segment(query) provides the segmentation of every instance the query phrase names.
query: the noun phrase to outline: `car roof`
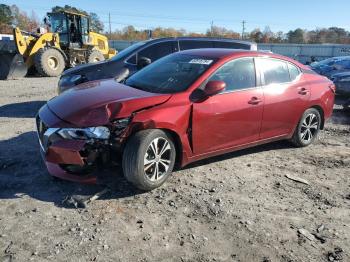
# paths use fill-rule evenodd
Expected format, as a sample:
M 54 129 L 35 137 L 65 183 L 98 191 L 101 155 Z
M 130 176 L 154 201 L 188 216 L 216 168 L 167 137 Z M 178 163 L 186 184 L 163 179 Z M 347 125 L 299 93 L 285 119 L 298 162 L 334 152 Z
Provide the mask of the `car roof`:
M 176 41 L 187 40 L 193 40 L 198 41 L 202 40 L 209 41 L 231 42 L 251 45 L 256 45 L 256 43 L 252 41 L 246 41 L 238 39 L 228 38 L 210 37 L 165 37 L 167 38 L 162 38 L 150 39 L 145 41 L 146 43 L 155 42 L 168 41 L 172 40 Z
M 288 57 L 272 53 L 265 52 L 261 51 L 254 51 L 239 49 L 235 49 L 213 48 L 205 48 L 203 49 L 194 49 L 181 51 L 177 54 L 186 54 L 190 55 L 201 56 L 210 58 L 219 59 L 242 56 L 266 57 L 279 59 L 286 60 L 293 63 L 298 65 L 300 67 L 304 68 L 305 66 L 298 62 Z

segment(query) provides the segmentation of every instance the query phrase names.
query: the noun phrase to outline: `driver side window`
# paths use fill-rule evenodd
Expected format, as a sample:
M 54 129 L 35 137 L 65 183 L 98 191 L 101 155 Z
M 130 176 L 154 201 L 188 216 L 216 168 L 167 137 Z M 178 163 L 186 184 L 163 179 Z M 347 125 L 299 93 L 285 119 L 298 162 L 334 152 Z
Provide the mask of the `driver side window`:
M 224 65 L 215 72 L 209 79 L 209 81 L 219 80 L 226 83 L 226 89 L 222 92 L 227 92 L 255 87 L 256 87 L 256 77 L 254 59 L 252 58 L 241 58 L 229 62 Z
M 156 60 L 174 52 L 174 42 L 172 41 L 167 41 L 165 42 L 157 43 L 145 48 L 138 53 L 138 59 L 141 57 L 145 57 L 151 59 L 152 62 L 156 61 Z

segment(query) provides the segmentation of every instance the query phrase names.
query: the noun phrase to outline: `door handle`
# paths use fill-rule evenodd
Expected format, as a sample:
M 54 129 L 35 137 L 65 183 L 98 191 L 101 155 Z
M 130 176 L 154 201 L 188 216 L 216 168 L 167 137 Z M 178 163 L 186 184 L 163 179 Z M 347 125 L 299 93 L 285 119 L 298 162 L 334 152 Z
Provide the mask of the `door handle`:
M 256 105 L 262 102 L 262 100 L 261 100 L 256 97 L 252 97 L 250 101 L 248 101 L 248 104 L 255 105 Z
M 300 90 L 299 88 L 298 94 L 303 95 L 307 95 L 309 91 L 305 88 L 301 88 Z

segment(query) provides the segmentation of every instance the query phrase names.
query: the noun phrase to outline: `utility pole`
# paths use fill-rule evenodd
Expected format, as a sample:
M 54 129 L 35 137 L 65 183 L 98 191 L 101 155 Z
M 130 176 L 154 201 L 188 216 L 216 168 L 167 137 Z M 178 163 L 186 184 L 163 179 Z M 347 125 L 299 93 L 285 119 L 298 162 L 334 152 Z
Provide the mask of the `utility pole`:
M 109 33 L 111 37 L 111 16 L 109 12 Z
M 213 29 L 214 23 L 215 22 L 211 21 L 211 26 L 210 29 L 211 27 L 210 33 L 211 31 L 211 36 L 213 36 Z
M 245 37 L 245 32 L 246 26 L 245 28 L 246 22 L 244 19 L 242 22 L 242 33 L 241 37 L 244 41 Z

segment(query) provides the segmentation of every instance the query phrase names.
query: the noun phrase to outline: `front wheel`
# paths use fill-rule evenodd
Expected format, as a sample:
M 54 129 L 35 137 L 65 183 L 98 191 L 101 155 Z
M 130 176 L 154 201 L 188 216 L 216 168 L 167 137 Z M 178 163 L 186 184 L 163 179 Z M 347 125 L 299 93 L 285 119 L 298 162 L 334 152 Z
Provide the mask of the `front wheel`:
M 168 134 L 161 130 L 155 129 L 141 131 L 132 136 L 126 145 L 123 155 L 122 165 L 125 178 L 141 190 L 149 191 L 160 186 L 165 182 L 172 172 L 175 162 L 176 152 L 174 144 L 171 137 Z
M 34 58 L 34 64 L 37 71 L 41 76 L 50 77 L 55 77 L 61 75 L 65 68 L 65 60 L 61 52 L 54 48 L 43 48 L 39 50 L 38 51 L 35 55 Z
M 96 63 L 102 61 L 106 60 L 105 59 L 102 53 L 98 50 L 90 50 L 88 53 L 87 58 L 87 62 L 90 63 Z
M 321 116 L 318 110 L 314 108 L 310 108 L 305 111 L 296 128 L 292 138 L 291 140 L 294 145 L 298 147 L 304 147 L 310 145 L 317 137 L 320 130 L 321 124 L 321 120 L 322 122 Z

